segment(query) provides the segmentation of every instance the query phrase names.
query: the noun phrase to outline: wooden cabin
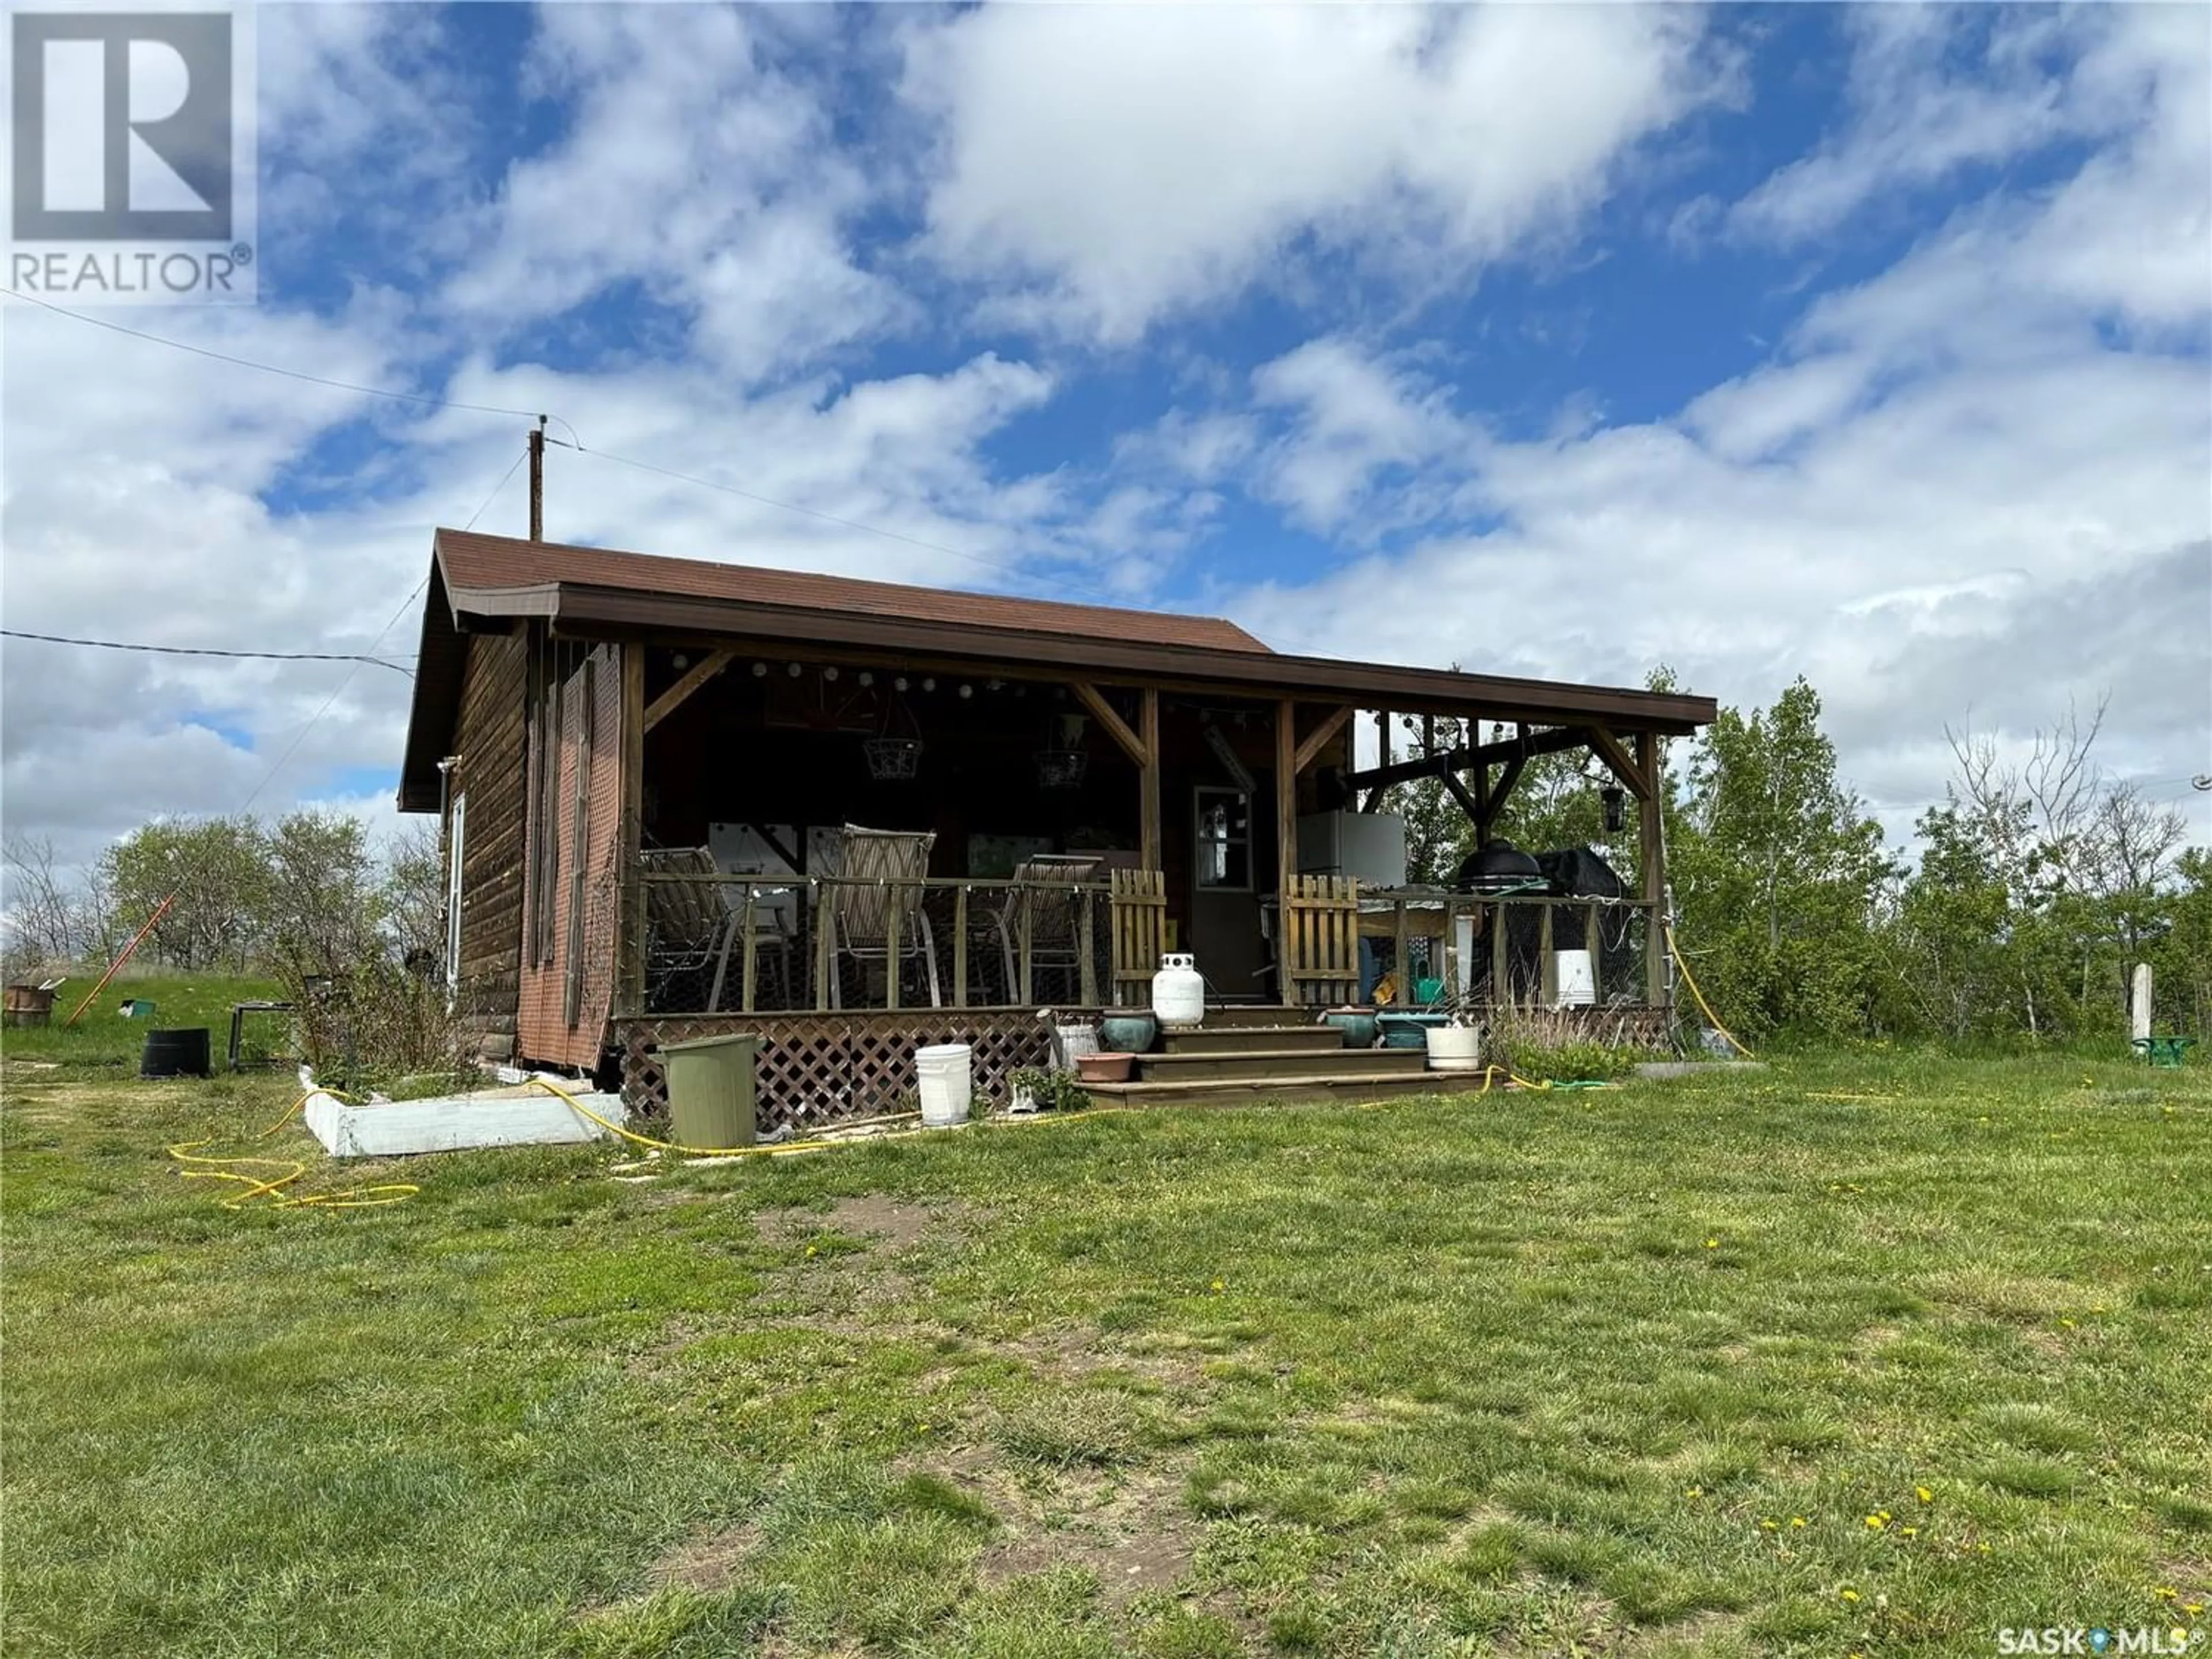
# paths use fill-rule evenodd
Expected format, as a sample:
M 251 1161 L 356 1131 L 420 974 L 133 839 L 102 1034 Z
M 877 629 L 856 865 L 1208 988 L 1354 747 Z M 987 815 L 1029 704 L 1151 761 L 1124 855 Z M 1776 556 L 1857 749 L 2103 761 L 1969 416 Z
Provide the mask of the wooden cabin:
M 1656 923 L 1665 888 L 1656 795 L 1659 741 L 1710 722 L 1711 699 L 1278 653 L 1229 621 L 947 591 L 441 530 L 435 535 L 398 806 L 442 816 L 449 885 L 447 969 L 457 1007 L 489 1058 L 617 1075 L 641 1104 L 661 1089 L 658 1044 L 724 1030 L 758 1032 L 763 1120 L 771 1125 L 878 1109 L 913 1085 L 913 1048 L 948 1039 L 973 1043 L 981 1090 L 1047 1053 L 1038 1009 L 1143 1005 L 1163 951 L 1190 951 L 1221 1008 L 1309 1010 L 1359 999 L 1384 971 L 1478 998 L 1535 994 L 1507 950 L 1509 907 L 1536 905 L 1544 945 L 1633 945 L 1633 970 L 1594 987 L 1596 1003 L 1663 1018 L 1669 980 Z M 1408 885 L 1382 799 L 1392 783 L 1438 775 L 1485 834 L 1529 756 L 1575 748 L 1596 753 L 1641 811 L 1641 889 L 1605 902 L 1525 892 L 1492 898 Z M 1505 740 L 1357 767 L 1353 733 L 1366 714 L 1510 725 Z

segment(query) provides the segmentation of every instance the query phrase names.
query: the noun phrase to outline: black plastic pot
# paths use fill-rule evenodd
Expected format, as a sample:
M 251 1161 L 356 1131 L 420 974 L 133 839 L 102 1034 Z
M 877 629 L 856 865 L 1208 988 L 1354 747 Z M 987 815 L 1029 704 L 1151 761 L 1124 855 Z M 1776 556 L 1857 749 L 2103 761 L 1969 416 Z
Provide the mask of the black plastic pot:
M 141 1076 L 144 1079 L 181 1077 L 207 1078 L 211 1075 L 210 1031 L 206 1028 L 153 1030 L 147 1034 L 142 1056 Z

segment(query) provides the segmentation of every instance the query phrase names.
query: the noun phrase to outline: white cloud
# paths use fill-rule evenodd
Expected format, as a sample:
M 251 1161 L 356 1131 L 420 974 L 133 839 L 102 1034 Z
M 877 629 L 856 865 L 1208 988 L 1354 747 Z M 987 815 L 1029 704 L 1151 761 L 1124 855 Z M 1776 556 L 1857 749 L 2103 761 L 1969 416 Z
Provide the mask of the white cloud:
M 522 330 L 629 281 L 692 321 L 692 343 L 708 360 L 748 382 L 773 377 L 885 328 L 909 313 L 894 286 L 857 264 L 842 225 L 872 199 L 868 179 L 831 141 L 830 118 L 817 93 L 775 69 L 763 35 L 775 26 L 775 14 L 748 8 L 565 5 L 542 9 L 532 84 L 574 106 L 566 137 L 546 153 L 514 163 L 504 179 L 489 248 L 453 278 L 447 296 L 476 332 Z
M 1219 300 L 1278 276 L 1303 239 L 1433 281 L 1436 259 L 1451 260 L 1455 281 L 1573 228 L 1635 143 L 1728 87 L 1698 49 L 1697 14 L 1677 8 L 1244 8 L 1241 7 L 985 7 L 910 37 L 904 95 L 942 125 L 928 195 L 929 248 L 954 270 L 1000 283 L 994 314 L 1129 343 L 1169 312 Z

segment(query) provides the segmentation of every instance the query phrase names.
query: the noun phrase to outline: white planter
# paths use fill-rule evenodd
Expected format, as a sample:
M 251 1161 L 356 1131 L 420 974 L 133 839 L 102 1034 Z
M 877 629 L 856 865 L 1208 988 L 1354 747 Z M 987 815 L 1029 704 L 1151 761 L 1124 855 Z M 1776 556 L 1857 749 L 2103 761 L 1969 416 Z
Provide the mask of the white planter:
M 1481 1028 L 1475 1026 L 1432 1026 L 1425 1030 L 1428 1069 L 1443 1072 L 1474 1072 L 1481 1070 Z

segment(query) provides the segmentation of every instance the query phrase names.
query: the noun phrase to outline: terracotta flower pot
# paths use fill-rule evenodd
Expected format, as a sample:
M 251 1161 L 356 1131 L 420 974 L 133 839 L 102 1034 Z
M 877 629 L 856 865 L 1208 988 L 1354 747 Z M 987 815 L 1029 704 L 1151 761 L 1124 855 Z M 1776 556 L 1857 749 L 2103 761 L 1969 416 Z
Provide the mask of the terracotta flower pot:
M 1127 1052 L 1099 1052 L 1078 1056 L 1078 1064 L 1082 1080 L 1087 1083 L 1121 1083 L 1128 1080 L 1135 1056 Z

